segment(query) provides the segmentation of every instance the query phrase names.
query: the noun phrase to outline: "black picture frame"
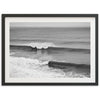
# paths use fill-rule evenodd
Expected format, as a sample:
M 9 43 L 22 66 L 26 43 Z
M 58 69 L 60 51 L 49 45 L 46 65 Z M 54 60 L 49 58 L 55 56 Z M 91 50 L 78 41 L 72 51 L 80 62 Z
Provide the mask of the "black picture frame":
M 2 85 L 5 86 L 9 86 L 7 85 L 12 86 L 19 86 L 19 85 L 23 86 L 27 85 L 25 86 L 32 86 L 30 85 L 35 86 L 33 85 L 37 86 L 35 85 L 40 86 L 89 86 L 89 85 L 93 86 L 97 86 L 98 84 L 98 14 L 2 14 Z M 79 17 L 94 17 L 95 19 L 95 49 L 94 47 L 95 51 L 95 82 L 93 83 L 26 83 L 28 82 L 24 83 L 17 83 L 19 82 L 13 83 L 9 83 L 5 82 L 5 56 L 6 58 L 5 51 L 5 35 L 6 37 L 5 30 L 5 20 L 7 17 L 11 17 L 9 18 L 14 17 L 74 17 L 72 18 Z

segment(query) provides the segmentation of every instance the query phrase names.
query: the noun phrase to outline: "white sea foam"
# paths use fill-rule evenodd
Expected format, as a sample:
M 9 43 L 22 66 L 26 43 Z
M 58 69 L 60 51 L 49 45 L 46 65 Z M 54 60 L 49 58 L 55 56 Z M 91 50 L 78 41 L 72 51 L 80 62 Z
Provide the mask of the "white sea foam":
M 30 77 L 37 78 L 54 78 L 58 77 L 61 78 L 59 77 L 63 78 L 68 77 L 72 78 L 75 77 L 81 77 L 79 78 L 87 77 L 83 74 L 81 74 L 74 72 L 76 71 L 72 71 L 72 70 L 65 73 L 66 72 L 64 72 L 60 69 L 49 68 L 47 64 L 48 64 L 48 61 L 41 61 L 37 59 L 33 59 L 21 57 L 12 57 L 11 55 L 10 60 L 10 77 L 22 78 L 25 77 L 23 78 L 27 77 L 25 78 L 29 77 L 32 78 Z
M 34 48 L 36 47 L 38 49 L 47 49 L 49 47 L 59 47 L 54 44 L 55 43 L 49 42 L 32 42 L 30 43 L 22 43 L 20 44 L 16 43 L 18 44 L 14 44 L 12 45 L 21 46 L 30 46 Z
M 36 59 L 32 59 L 21 57 L 11 57 L 10 60 L 10 77 L 20 77 L 18 78 L 27 77 L 34 77 L 38 78 L 42 77 L 43 78 L 48 77 L 46 78 L 55 77 L 65 77 L 65 76 L 64 72 L 59 69 L 55 69 L 53 70 L 49 68 L 46 64 L 49 62 L 47 61 L 45 61 L 43 62 Z
M 28 44 L 29 46 L 38 48 L 39 49 L 43 49 L 41 48 L 46 49 L 49 47 L 54 47 L 56 46 L 52 43 L 46 42 L 41 43 L 37 42 L 32 43 Z

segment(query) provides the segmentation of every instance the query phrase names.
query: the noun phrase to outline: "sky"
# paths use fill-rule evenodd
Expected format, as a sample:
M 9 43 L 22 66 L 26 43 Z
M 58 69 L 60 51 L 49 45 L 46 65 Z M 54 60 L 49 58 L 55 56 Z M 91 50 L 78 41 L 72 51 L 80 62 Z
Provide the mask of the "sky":
M 84 27 L 83 28 L 85 27 L 89 28 L 90 27 L 90 23 L 88 22 L 12 22 L 11 24 L 10 22 L 10 27 L 82 27 L 80 28 Z

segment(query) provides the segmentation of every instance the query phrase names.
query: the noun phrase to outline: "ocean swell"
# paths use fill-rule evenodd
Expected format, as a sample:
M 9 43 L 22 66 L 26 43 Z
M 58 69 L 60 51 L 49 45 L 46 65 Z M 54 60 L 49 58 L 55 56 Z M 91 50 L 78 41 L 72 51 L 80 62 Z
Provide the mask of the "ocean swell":
M 19 78 L 17 77 L 22 78 L 26 77 L 41 78 L 58 78 L 56 77 L 63 78 L 68 77 L 72 78 L 76 77 L 77 78 L 81 78 L 85 77 L 87 78 L 89 77 L 89 73 L 88 72 L 87 74 L 88 70 L 87 71 L 88 67 L 86 68 L 85 66 L 84 68 L 80 66 L 80 69 L 79 67 L 77 71 L 77 69 L 74 65 L 73 67 L 69 65 L 67 66 L 64 67 L 66 68 L 59 68 L 59 66 L 63 66 L 62 67 L 64 66 L 60 64 L 57 65 L 57 62 L 55 66 L 55 64 L 51 64 L 50 66 L 50 62 L 46 61 L 41 61 L 37 59 L 33 59 L 21 57 L 12 57 L 11 55 L 10 60 L 10 77 L 15 77 Z
M 66 51 L 75 52 L 79 52 L 90 53 L 90 49 L 86 49 L 76 48 L 67 48 L 54 46 L 52 45 L 53 46 L 47 45 L 49 46 L 42 45 L 39 47 L 35 45 L 30 46 L 32 45 L 10 45 L 11 50 L 12 49 L 22 50 L 26 51 L 24 50 L 31 51 L 44 50 L 52 50 L 59 51 L 57 50 L 62 51 Z

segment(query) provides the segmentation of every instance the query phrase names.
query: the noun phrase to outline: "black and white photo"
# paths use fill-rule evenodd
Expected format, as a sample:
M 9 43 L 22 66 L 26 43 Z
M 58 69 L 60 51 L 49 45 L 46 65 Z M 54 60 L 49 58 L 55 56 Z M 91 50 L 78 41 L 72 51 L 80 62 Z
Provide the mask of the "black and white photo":
M 88 15 L 84 16 L 80 15 L 80 17 L 72 15 L 70 15 L 70 17 L 66 15 L 62 15 L 62 17 L 58 15 L 50 15 L 50 17 L 45 15 L 34 15 L 25 16 L 19 14 L 18 16 L 8 15 L 8 18 L 6 15 L 3 17 L 3 21 L 5 21 L 5 25 L 4 23 L 2 24 L 3 30 L 2 34 L 5 34 L 5 53 L 4 51 L 5 57 L 5 65 L 2 71 L 3 75 L 3 83 L 6 84 L 17 84 L 17 83 L 21 84 L 32 85 L 36 84 L 40 85 L 45 84 L 45 85 L 49 84 L 53 85 L 57 84 L 68 85 L 73 84 L 71 85 L 80 84 L 86 85 L 93 84 L 97 84 L 97 76 L 98 72 L 97 70 L 98 64 L 96 56 L 97 52 L 96 46 L 98 42 L 96 42 L 97 30 L 97 15 Z

